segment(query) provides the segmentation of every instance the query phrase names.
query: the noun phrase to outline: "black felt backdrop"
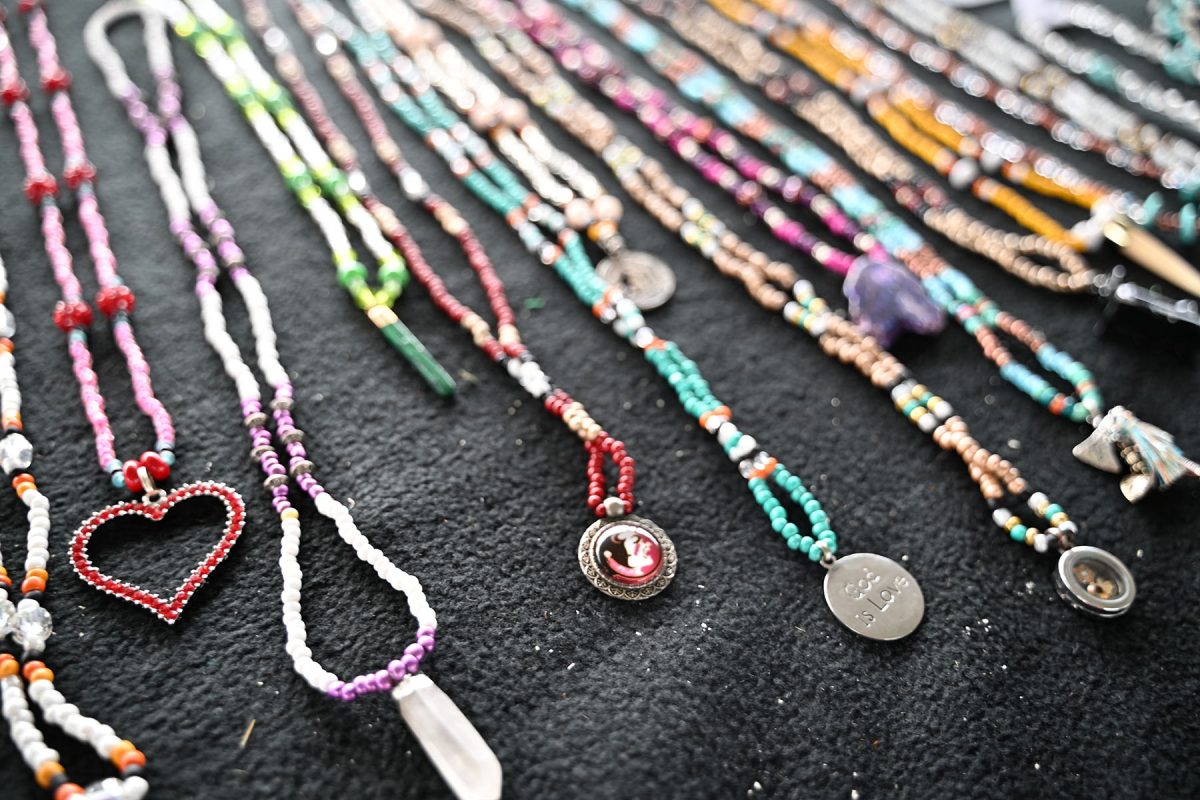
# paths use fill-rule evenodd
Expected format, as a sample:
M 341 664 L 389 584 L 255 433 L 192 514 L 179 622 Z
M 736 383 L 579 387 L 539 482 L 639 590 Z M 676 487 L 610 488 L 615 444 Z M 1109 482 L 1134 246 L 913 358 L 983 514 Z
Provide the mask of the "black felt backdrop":
M 829 616 L 821 595 L 822 570 L 783 547 L 722 452 L 685 414 L 648 364 L 605 329 L 397 122 L 392 129 L 430 181 L 472 218 L 506 281 L 526 338 L 547 370 L 586 405 L 638 458 L 640 511 L 666 527 L 679 545 L 680 569 L 674 585 L 656 600 L 633 606 L 602 597 L 578 574 L 574 545 L 589 520 L 583 498 L 584 454 L 575 440 L 472 347 L 414 285 L 400 307 L 404 319 L 461 380 L 453 402 L 437 400 L 337 287 L 323 242 L 217 84 L 190 49 L 175 42 L 175 54 L 215 190 L 273 304 L 283 357 L 296 382 L 298 413 L 324 484 L 348 502 L 375 543 L 423 580 L 443 631 L 429 672 L 474 721 L 504 763 L 507 796 L 516 798 L 951 797 L 1189 797 L 1198 793 L 1197 487 L 1127 506 L 1114 478 L 1076 463 L 1069 449 L 1086 431 L 1043 413 L 997 377 L 969 337 L 953 326 L 936 341 L 903 341 L 896 353 L 966 416 L 983 442 L 1014 460 L 1082 523 L 1085 541 L 1113 550 L 1132 565 L 1140 585 L 1136 607 L 1119 621 L 1091 621 L 1062 605 L 1050 584 L 1053 563 L 997 533 L 962 466 L 894 413 L 887 398 L 755 303 L 629 203 L 625 233 L 634 246 L 660 252 L 678 271 L 678 295 L 650 321 L 694 357 L 742 425 L 814 486 L 850 550 L 876 550 L 904 560 L 926 592 L 927 620 L 907 641 L 882 645 L 857 638 Z M 190 269 L 170 237 L 136 137 L 85 56 L 80 30 L 97 2 L 54 0 L 48 10 L 69 70 L 122 273 L 138 294 L 137 329 L 179 433 L 178 480 L 217 478 L 242 488 L 251 518 L 243 540 L 173 628 L 80 583 L 63 555 L 72 529 L 85 514 L 117 498 L 95 466 L 92 441 L 51 309 L 57 296 L 30 207 L 21 196 L 21 172 L 10 124 L 0 134 L 0 250 L 9 266 L 26 421 L 55 520 L 49 601 L 58 626 L 47 656 L 67 697 L 145 749 L 154 797 L 445 797 L 445 787 L 385 696 L 343 707 L 313 692 L 291 671 L 280 620 L 277 528 L 247 449 L 234 391 L 202 338 Z M 1187 343 L 1097 332 L 1097 303 L 1041 293 L 941 243 L 986 291 L 1092 367 L 1112 402 L 1125 402 L 1200 453 L 1199 374 Z M 404 605 L 321 523 L 307 528 L 301 557 L 310 643 L 319 660 L 344 675 L 376 667 L 399 652 L 413 628 Z M 109 552 L 114 571 L 150 576 L 166 590 L 214 535 L 196 530 L 152 547 Z M 457 292 L 480 302 L 459 253 L 371 162 L 369 173 Z M 148 424 L 136 414 L 109 334 L 98 331 L 94 346 L 122 454 L 136 454 L 152 441 Z M 678 177 L 762 247 L 786 255 L 753 221 L 681 168 Z M 365 152 L 370 152 L 281 3 L 272 3 L 334 110 Z M 13 747 L 0 747 L 0 797 L 23 798 L 38 793 Z M 111 772 L 92 753 L 54 734 L 72 775 L 87 781 Z M 0 507 L 9 569 L 20 567 L 24 525 L 15 497 Z M 33 69 L 23 23 L 9 15 L 24 69 Z M 126 25 L 115 36 L 125 54 L 141 52 L 138 34 Z M 836 281 L 801 263 L 827 297 L 837 297 Z M 625 118 L 621 129 L 656 154 L 665 154 Z M 555 133 L 611 186 L 602 165 Z M 245 333 L 244 315 L 231 303 L 236 331 Z

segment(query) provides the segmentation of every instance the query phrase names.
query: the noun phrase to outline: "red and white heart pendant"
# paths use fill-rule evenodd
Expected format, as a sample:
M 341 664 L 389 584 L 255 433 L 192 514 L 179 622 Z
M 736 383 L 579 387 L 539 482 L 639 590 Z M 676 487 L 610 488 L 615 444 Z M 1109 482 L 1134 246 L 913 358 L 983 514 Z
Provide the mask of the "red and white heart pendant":
M 177 621 L 187 603 L 213 570 L 223 561 L 243 530 L 245 518 L 244 501 L 235 490 L 221 483 L 205 481 L 183 485 L 169 492 L 158 502 L 132 501 L 108 506 L 84 521 L 73 536 L 70 552 L 73 567 L 80 577 L 95 588 L 148 609 L 170 625 Z M 137 515 L 155 522 L 161 521 L 172 508 L 188 500 L 198 498 L 216 498 L 226 507 L 226 520 L 221 538 L 169 599 L 103 573 L 94 566 L 88 553 L 88 546 L 93 536 L 99 529 L 123 516 Z

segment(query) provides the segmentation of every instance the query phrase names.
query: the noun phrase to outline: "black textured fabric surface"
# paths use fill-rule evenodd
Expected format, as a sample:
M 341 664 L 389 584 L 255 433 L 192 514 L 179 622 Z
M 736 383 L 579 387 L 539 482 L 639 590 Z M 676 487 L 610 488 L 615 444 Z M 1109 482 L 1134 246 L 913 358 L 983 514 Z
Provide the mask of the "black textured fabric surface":
M 627 202 L 627 239 L 666 256 L 681 280 L 677 296 L 650 321 L 691 355 L 743 425 L 815 488 L 843 537 L 843 547 L 902 557 L 924 587 L 928 616 L 913 637 L 890 645 L 860 640 L 830 617 L 821 595 L 822 570 L 782 546 L 722 451 L 686 416 L 649 365 L 607 331 L 399 123 L 391 125 L 413 161 L 475 223 L 507 283 L 526 338 L 542 364 L 638 458 L 640 510 L 670 531 L 680 551 L 680 574 L 666 594 L 637 606 L 603 598 L 579 575 L 574 547 L 589 518 L 584 502 L 584 455 L 576 440 L 483 357 L 414 287 L 400 309 L 405 320 L 461 379 L 457 399 L 438 401 L 339 290 L 322 241 L 219 86 L 189 49 L 175 42 L 188 110 L 198 129 L 215 190 L 273 304 L 283 357 L 296 382 L 298 416 L 324 484 L 348 503 L 374 542 L 423 581 L 442 628 L 429 673 L 465 710 L 501 758 L 509 798 L 1190 797 L 1200 792 L 1199 724 L 1194 706 L 1199 666 L 1197 486 L 1127 506 L 1114 478 L 1076 463 L 1069 450 L 1085 431 L 1041 412 L 996 376 L 971 339 L 953 325 L 936 341 L 903 341 L 896 353 L 965 415 L 984 444 L 1013 459 L 1083 525 L 1083 541 L 1112 549 L 1136 571 L 1140 597 L 1127 617 L 1102 623 L 1064 607 L 1051 585 L 1052 561 L 1000 536 L 957 459 L 940 451 L 892 410 L 889 399 L 768 313 Z M 136 326 L 180 435 L 177 481 L 213 477 L 241 488 L 252 516 L 245 536 L 174 628 L 80 583 L 64 555 L 76 521 L 117 497 L 100 474 L 61 336 L 49 318 L 57 295 L 22 183 L 11 124 L 0 128 L 0 249 L 10 269 L 26 423 L 55 521 L 49 602 L 58 626 L 47 656 L 70 699 L 146 751 L 155 798 L 444 798 L 446 789 L 385 696 L 343 707 L 309 690 L 291 670 L 279 617 L 278 529 L 250 459 L 233 388 L 202 338 L 190 269 L 171 238 L 134 134 L 83 52 L 80 30 L 97 1 L 55 0 L 48 10 L 69 70 L 122 272 L 139 297 Z M 1110 401 L 1126 403 L 1200 453 L 1199 375 L 1188 343 L 1099 330 L 1096 302 L 1041 293 L 945 245 L 985 291 L 1094 369 Z M 413 629 L 404 604 L 321 523 L 304 532 L 305 613 L 316 658 L 345 676 L 396 657 Z M 113 547 L 107 561 L 166 590 L 210 541 L 211 532 L 190 531 L 153 546 Z M 481 302 L 458 251 L 371 164 L 371 176 L 457 292 Z M 94 347 L 123 455 L 151 445 L 150 427 L 136 413 L 109 335 L 97 333 Z M 678 177 L 762 247 L 786 256 L 754 222 L 681 168 Z M 0 798 L 39 794 L 12 746 L 0 746 Z M 370 152 L 281 3 L 273 3 L 332 108 Z M 22 563 L 24 520 L 13 497 L 0 506 L 0 531 L 10 569 Z M 71 774 L 83 782 L 111 773 L 92 753 L 54 734 Z M 9 20 L 28 79 L 33 63 L 21 20 Z M 836 281 L 793 259 L 827 297 L 838 297 Z M 140 51 L 140 36 L 127 25 L 116 36 L 126 54 Z M 625 118 L 620 127 L 656 155 L 665 155 Z M 602 165 L 569 145 L 611 187 Z

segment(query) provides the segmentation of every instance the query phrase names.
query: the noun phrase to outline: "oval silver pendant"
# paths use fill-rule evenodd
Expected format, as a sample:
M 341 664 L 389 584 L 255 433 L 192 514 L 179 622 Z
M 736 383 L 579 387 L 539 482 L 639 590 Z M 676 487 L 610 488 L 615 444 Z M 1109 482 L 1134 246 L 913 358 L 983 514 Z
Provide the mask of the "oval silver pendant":
M 890 641 L 901 639 L 914 631 L 923 619 L 925 604 L 922 591 L 912 575 L 893 560 L 874 553 L 856 553 L 837 559 L 829 568 L 824 581 L 824 593 L 827 604 L 839 621 L 858 634 L 875 640 Z
M 623 251 L 601 261 L 596 268 L 597 274 L 608 283 L 617 287 L 641 310 L 646 311 L 661 307 L 673 296 L 676 286 L 676 281 L 673 271 L 664 261 L 649 253 L 637 251 Z
M 643 600 L 658 594 L 673 580 L 677 566 L 677 554 L 672 541 L 662 529 L 650 520 L 634 515 L 626 515 L 621 517 L 599 519 L 585 531 L 579 542 L 578 558 L 581 569 L 589 581 L 601 591 L 613 597 L 624 600 Z
M 1075 546 L 1063 552 L 1059 559 L 1054 577 L 1057 590 L 1063 600 L 1082 612 L 1101 618 L 1110 618 L 1122 615 L 1130 608 L 1136 596 L 1136 584 L 1131 572 L 1121 560 L 1107 551 L 1091 546 Z

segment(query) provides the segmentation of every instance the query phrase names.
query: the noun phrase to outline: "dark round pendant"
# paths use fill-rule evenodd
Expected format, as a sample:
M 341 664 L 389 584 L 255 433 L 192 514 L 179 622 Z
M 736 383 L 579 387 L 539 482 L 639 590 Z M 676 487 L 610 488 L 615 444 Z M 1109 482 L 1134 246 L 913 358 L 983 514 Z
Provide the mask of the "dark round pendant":
M 673 579 L 677 565 L 677 556 L 673 543 L 664 531 L 649 520 L 633 515 L 626 515 L 618 518 L 598 520 L 585 531 L 579 543 L 578 556 L 581 569 L 592 584 L 608 595 L 625 600 L 643 600 L 661 592 Z
M 1124 614 L 1131 606 L 1136 596 L 1136 584 L 1130 570 L 1115 556 L 1099 548 L 1088 546 L 1075 546 L 1063 552 L 1059 560 L 1055 574 L 1055 581 L 1060 597 L 1075 608 L 1090 615 L 1102 618 L 1112 618 Z

